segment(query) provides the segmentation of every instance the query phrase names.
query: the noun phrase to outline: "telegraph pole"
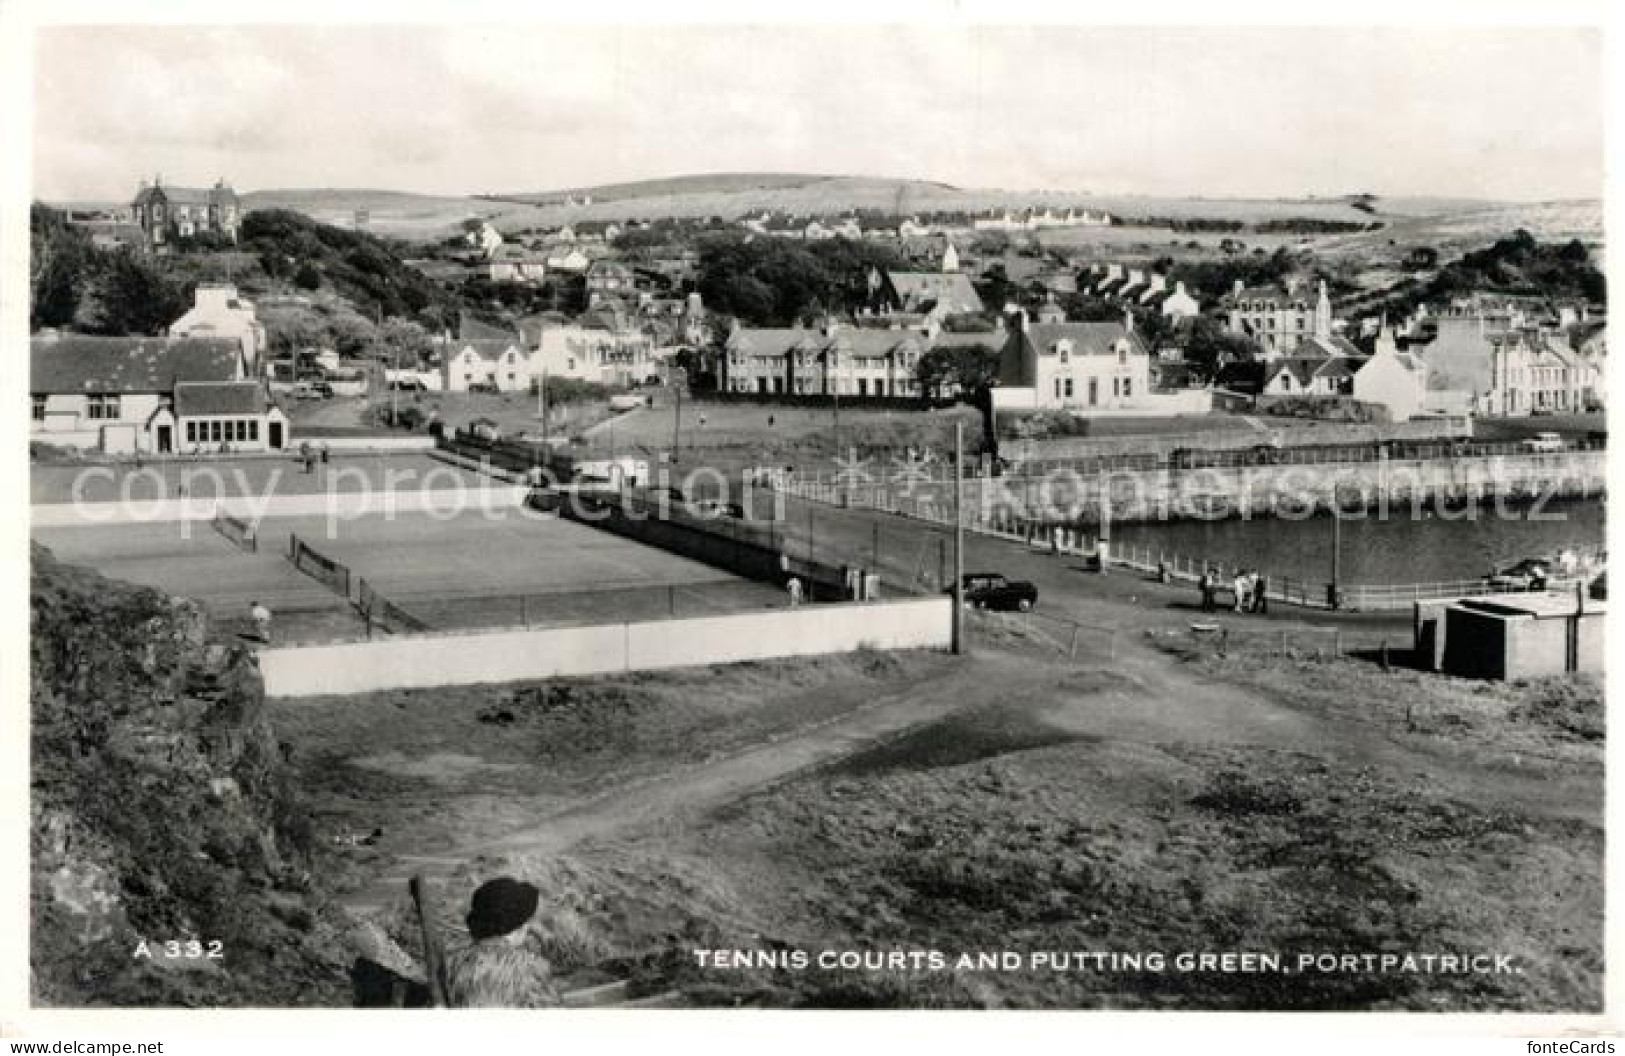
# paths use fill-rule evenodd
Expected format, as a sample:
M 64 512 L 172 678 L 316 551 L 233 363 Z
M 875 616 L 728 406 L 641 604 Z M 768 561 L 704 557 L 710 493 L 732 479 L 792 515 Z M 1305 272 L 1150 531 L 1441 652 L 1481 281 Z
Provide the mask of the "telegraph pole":
M 1334 609 L 1340 608 L 1340 585 L 1341 571 L 1340 554 L 1341 516 L 1340 497 L 1335 485 L 1332 494 L 1332 567 L 1328 601 L 1329 606 Z
M 675 398 L 674 409 L 674 423 L 673 462 L 680 460 L 681 440 L 681 415 L 682 393 L 686 379 L 686 372 L 680 367 L 675 367 L 672 376 L 672 386 Z
M 963 545 L 964 541 L 962 507 L 963 463 L 963 421 L 955 421 L 954 497 L 954 528 L 951 645 L 952 652 L 957 655 L 964 653 L 963 628 L 964 599 L 963 594 Z

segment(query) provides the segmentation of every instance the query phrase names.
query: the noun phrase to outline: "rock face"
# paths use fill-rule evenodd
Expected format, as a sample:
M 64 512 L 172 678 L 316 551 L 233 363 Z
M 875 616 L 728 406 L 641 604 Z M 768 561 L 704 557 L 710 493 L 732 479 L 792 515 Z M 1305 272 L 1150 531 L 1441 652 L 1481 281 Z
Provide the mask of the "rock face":
M 288 781 L 281 748 L 263 715 L 263 692 L 255 656 L 240 643 L 211 639 L 206 616 L 196 604 L 61 564 L 36 545 L 32 571 L 32 993 L 36 1005 L 263 1005 L 348 1003 L 344 953 L 317 904 L 309 874 L 310 824 Z

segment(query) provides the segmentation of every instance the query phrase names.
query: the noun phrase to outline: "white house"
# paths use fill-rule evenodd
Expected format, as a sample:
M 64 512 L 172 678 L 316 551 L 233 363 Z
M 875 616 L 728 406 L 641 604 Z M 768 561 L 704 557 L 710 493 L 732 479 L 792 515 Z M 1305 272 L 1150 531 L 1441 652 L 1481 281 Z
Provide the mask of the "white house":
M 1272 359 L 1260 394 L 1269 396 L 1304 396 L 1325 397 L 1353 395 L 1355 374 L 1365 361 L 1356 348 L 1339 338 L 1329 340 L 1311 339 L 1300 342 L 1292 353 Z
M 569 377 L 614 386 L 642 384 L 658 372 L 652 337 L 637 329 L 623 325 L 611 313 L 589 313 L 576 322 L 541 320 L 534 326 L 535 344 L 532 355 L 532 372 L 538 376 L 545 372 L 550 377 Z
M 1023 312 L 1002 350 L 997 388 L 993 392 L 994 406 L 1000 409 L 1065 409 L 1083 413 L 1128 409 L 1150 403 L 1150 355 L 1126 317 L 1123 322 L 1030 323 Z
M 568 248 L 561 251 L 556 250 L 545 257 L 544 267 L 549 270 L 560 272 L 580 273 L 586 271 L 591 266 L 591 259 L 584 254 L 580 249 Z
M 464 222 L 465 240 L 488 258 L 503 244 L 503 237 L 489 221 L 477 218 L 470 218 Z
M 910 330 L 864 329 L 831 324 L 821 328 L 736 328 L 727 339 L 722 364 L 722 384 L 725 391 L 793 395 L 835 395 L 859 397 L 917 396 L 917 367 L 927 345 L 925 336 Z
M 242 348 L 245 374 L 259 374 L 261 358 L 267 346 L 266 330 L 258 320 L 254 304 L 239 294 L 234 285 L 206 283 L 197 285 L 194 295 L 194 306 L 168 327 L 169 336 L 180 338 L 230 338 L 238 341 Z
M 518 245 L 509 244 L 497 247 L 490 255 L 487 264 L 489 278 L 495 282 L 539 283 L 544 280 L 547 268 L 545 257 Z
M 223 443 L 235 451 L 285 448 L 290 438 L 284 413 L 269 400 L 262 382 L 245 375 L 240 342 L 232 338 L 97 337 L 44 334 L 30 341 L 31 439 L 55 445 L 98 449 L 107 453 L 147 452 L 166 455 L 199 448 L 217 451 Z
M 1176 319 L 1194 318 L 1201 313 L 1200 303 L 1188 293 L 1184 281 L 1177 281 L 1173 292 L 1164 297 L 1161 303 L 1161 314 Z
M 1378 334 L 1373 354 L 1353 375 L 1353 395 L 1359 401 L 1386 407 L 1391 421 L 1402 422 L 1422 411 L 1428 404 L 1428 372 L 1425 362 L 1416 354 L 1399 350 L 1392 334 L 1384 327 Z
M 530 391 L 532 380 L 531 356 L 516 339 L 475 338 L 454 341 L 443 348 L 441 369 L 444 391 L 466 391 L 476 385 L 490 385 L 503 392 Z

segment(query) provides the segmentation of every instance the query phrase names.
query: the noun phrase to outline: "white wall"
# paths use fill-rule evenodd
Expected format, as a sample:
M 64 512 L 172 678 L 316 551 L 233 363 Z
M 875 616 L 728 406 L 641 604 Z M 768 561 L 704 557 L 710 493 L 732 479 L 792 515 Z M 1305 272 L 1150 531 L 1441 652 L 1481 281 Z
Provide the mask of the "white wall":
M 424 688 L 727 663 L 778 657 L 848 652 L 865 645 L 883 649 L 947 647 L 951 639 L 951 598 L 928 598 L 889 602 L 824 605 L 710 617 L 600 626 L 486 633 L 403 636 L 386 640 L 264 650 L 259 657 L 268 697 L 295 697 L 352 694 L 399 688 Z

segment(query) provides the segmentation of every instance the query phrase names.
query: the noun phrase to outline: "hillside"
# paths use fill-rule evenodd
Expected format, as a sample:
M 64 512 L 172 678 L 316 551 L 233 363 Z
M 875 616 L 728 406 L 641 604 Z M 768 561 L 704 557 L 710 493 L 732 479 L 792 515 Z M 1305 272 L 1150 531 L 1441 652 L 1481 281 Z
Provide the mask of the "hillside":
M 348 992 L 339 926 L 320 912 L 308 869 L 312 835 L 309 818 L 290 782 L 281 745 L 263 716 L 263 690 L 254 656 L 239 642 L 216 638 L 197 604 L 59 563 L 37 545 L 32 555 L 32 896 L 32 1000 L 40 1005 L 297 1005 L 346 1003 Z M 164 943 L 200 942 L 196 956 L 164 957 Z M 145 940 L 153 957 L 136 954 Z
M 1372 213 L 1356 207 L 1354 197 L 1251 198 L 1143 196 L 1084 192 L 962 188 L 931 180 L 794 173 L 711 173 L 543 191 L 519 191 L 463 197 L 362 189 L 282 189 L 251 192 L 243 197 L 250 208 L 290 208 L 335 226 L 351 226 L 356 208 L 368 209 L 370 226 L 376 233 L 405 238 L 441 238 L 470 216 L 486 217 L 505 233 L 582 221 L 721 216 L 727 220 L 762 211 L 822 215 L 862 210 L 911 213 L 1016 209 L 1037 205 L 1105 211 L 1124 218 L 1215 219 L 1259 223 L 1275 220 L 1304 219 L 1351 223 L 1431 222 L 1437 219 L 1524 207 L 1476 200 L 1416 197 L 1375 198 Z M 593 199 L 590 206 L 565 204 L 568 197 Z
M 717 173 L 688 175 L 540 192 L 482 195 L 481 198 L 540 205 L 563 204 L 570 198 L 580 199 L 591 197 L 594 202 L 606 203 L 624 200 L 682 194 L 723 193 L 791 188 L 833 179 L 827 175 L 784 173 Z

